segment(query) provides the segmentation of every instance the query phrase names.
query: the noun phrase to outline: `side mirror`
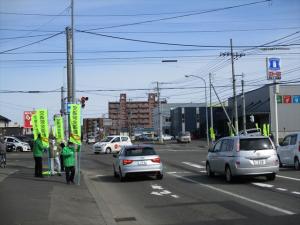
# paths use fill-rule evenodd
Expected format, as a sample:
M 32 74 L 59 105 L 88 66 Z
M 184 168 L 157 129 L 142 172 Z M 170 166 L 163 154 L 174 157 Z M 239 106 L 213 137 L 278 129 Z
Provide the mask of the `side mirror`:
M 114 158 L 117 158 L 117 154 L 115 152 L 113 155 Z

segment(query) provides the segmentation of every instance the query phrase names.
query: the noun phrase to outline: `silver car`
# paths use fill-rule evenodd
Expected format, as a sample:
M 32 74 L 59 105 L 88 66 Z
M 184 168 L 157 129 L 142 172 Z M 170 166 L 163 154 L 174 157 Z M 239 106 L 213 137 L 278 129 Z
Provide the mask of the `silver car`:
M 262 136 L 235 136 L 233 137 L 226 137 L 219 140 L 209 151 L 207 156 L 206 167 L 207 175 L 211 177 L 216 173 L 225 174 L 226 181 L 231 182 L 235 176 L 249 175 L 256 176 L 265 175 L 268 180 L 274 180 L 279 169 L 279 162 L 275 148 L 270 138 Z
M 153 175 L 158 179 L 163 179 L 163 166 L 160 158 L 157 154 L 152 146 L 140 145 L 133 145 L 131 146 L 124 146 L 118 154 L 114 154 L 115 159 L 113 164 L 114 176 L 119 177 L 120 181 L 124 181 L 128 175 L 140 175 L 138 174 Z

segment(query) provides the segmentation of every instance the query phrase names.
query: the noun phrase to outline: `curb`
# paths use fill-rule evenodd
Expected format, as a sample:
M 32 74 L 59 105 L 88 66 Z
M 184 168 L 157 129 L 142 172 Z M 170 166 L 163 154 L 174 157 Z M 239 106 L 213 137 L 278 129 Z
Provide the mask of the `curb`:
M 99 211 L 103 218 L 106 224 L 107 225 L 117 225 L 117 224 L 110 209 L 107 206 L 104 200 L 96 189 L 92 182 L 88 179 L 88 176 L 87 176 L 85 171 L 81 170 L 82 175 L 88 189 L 88 190 L 94 198 L 98 207 Z

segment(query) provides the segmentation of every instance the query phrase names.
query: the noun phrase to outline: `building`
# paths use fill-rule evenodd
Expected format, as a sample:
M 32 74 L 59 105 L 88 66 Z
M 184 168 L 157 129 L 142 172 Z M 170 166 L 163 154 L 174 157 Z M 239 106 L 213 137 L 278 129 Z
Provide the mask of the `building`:
M 154 93 L 148 93 L 148 101 L 127 101 L 126 94 L 120 94 L 120 98 L 119 102 L 108 102 L 109 113 L 109 117 L 112 121 L 112 125 L 110 131 L 111 134 L 118 134 L 121 132 L 126 132 L 132 134 L 134 128 L 152 128 L 153 126 L 152 116 L 153 110 L 157 105 L 156 94 Z
M 174 109 L 171 109 L 171 135 L 176 136 L 181 132 L 189 131 L 194 139 L 197 138 L 206 138 L 206 109 L 205 105 L 200 107 L 178 107 Z M 213 109 L 213 119 L 214 129 L 217 137 L 224 136 L 228 134 L 227 124 L 225 119 L 226 117 L 222 107 L 216 106 Z M 208 116 L 209 128 L 210 126 L 210 109 L 208 109 Z
M 171 134 L 171 110 L 178 107 L 201 107 L 199 106 L 205 107 L 205 104 L 195 103 L 163 103 L 165 104 L 161 104 L 161 113 L 162 133 L 165 134 Z M 157 107 L 156 106 L 153 110 L 153 126 L 154 130 L 158 135 L 159 133 L 159 127 L 160 123 L 159 118 L 159 108 Z
M 104 129 L 103 128 L 103 118 L 84 118 L 83 121 L 83 136 L 85 139 L 89 137 L 102 138 Z
M 0 127 L 8 127 L 10 122 L 11 122 L 11 120 L 5 117 L 0 115 Z
M 260 128 L 265 124 L 270 124 L 270 130 L 274 135 L 275 129 L 275 124 L 274 89 L 275 85 L 269 84 L 255 90 L 253 90 L 245 93 L 246 119 L 246 129 L 254 127 L 256 122 Z M 279 138 L 283 138 L 287 133 L 291 132 L 300 131 L 300 85 L 277 85 L 278 94 L 277 98 L 278 114 L 278 122 Z M 239 130 L 243 129 L 242 110 L 242 99 L 240 95 L 237 98 L 238 111 L 239 125 Z M 233 98 L 229 98 L 229 107 L 231 110 L 233 103 Z M 249 121 L 252 114 L 254 117 L 254 122 Z

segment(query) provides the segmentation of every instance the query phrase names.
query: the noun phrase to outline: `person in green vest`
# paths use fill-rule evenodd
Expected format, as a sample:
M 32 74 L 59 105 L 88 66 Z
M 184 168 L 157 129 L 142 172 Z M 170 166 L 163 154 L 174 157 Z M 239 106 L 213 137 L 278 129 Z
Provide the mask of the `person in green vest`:
M 38 136 L 36 140 L 34 142 L 33 150 L 33 154 L 35 162 L 35 177 L 39 177 L 41 178 L 43 177 L 42 172 L 42 159 L 44 147 L 43 146 L 41 138 L 41 134 L 38 134 Z
M 75 168 L 75 149 L 73 143 L 69 142 L 68 141 L 68 146 L 64 147 L 61 154 L 63 157 L 64 164 L 66 176 L 66 180 L 67 184 L 71 184 L 70 183 L 74 184 Z

